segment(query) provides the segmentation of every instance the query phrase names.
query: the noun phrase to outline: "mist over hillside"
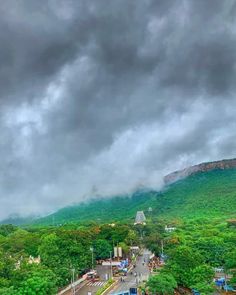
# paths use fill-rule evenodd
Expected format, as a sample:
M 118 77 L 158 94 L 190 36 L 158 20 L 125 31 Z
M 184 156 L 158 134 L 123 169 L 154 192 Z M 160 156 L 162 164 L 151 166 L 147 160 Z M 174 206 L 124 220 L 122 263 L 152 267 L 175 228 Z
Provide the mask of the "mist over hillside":
M 149 216 L 149 207 L 153 208 L 151 215 L 160 218 L 174 219 L 179 218 L 211 218 L 236 217 L 236 169 L 228 169 L 224 170 L 216 169 L 204 172 L 200 171 L 176 182 L 169 185 L 163 190 L 159 192 L 151 191 L 142 191 L 135 193 L 130 196 L 123 196 L 102 200 L 95 200 L 81 205 L 73 206 L 62 209 L 55 213 L 44 218 L 37 220 L 36 224 L 46 225 L 61 224 L 72 222 L 82 222 L 87 221 L 106 222 L 128 220 L 133 221 L 137 211 L 142 210 Z
M 44 217 L 17 218 L 12 218 L 1 221 L 4 223 L 25 224 L 46 225 L 59 225 L 74 222 L 95 221 L 100 223 L 121 220 L 133 220 L 136 211 L 143 210 L 148 214 L 148 208 L 152 207 L 152 214 L 157 217 L 168 218 L 182 218 L 186 217 L 191 218 L 212 216 L 213 217 L 227 216 L 231 217 L 236 215 L 236 174 L 235 159 L 205 163 L 168 175 L 166 179 L 170 180 L 162 190 L 158 191 L 142 188 L 128 195 L 119 195 L 108 198 L 95 198 L 89 201 L 65 207 L 54 213 Z

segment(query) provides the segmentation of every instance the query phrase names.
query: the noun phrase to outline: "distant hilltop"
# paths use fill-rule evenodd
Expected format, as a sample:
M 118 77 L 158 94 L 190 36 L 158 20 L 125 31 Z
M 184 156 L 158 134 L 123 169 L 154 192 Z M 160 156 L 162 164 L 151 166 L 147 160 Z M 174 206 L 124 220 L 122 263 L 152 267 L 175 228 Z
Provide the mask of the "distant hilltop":
M 165 184 L 170 184 L 196 173 L 201 172 L 205 172 L 217 169 L 221 170 L 230 169 L 236 168 L 236 158 L 232 159 L 227 159 L 218 161 L 210 162 L 203 163 L 186 168 L 185 169 L 173 172 L 165 176 L 164 179 Z

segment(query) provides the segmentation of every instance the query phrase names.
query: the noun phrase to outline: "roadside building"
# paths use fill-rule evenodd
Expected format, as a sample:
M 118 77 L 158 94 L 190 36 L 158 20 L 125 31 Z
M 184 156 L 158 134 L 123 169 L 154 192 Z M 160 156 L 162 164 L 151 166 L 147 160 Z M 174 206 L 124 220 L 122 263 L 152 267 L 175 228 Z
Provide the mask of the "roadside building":
M 165 226 L 165 231 L 168 232 L 172 232 L 176 230 L 176 227 Z
M 41 259 L 40 256 L 36 257 L 34 257 L 30 255 L 29 258 L 28 263 L 31 264 L 35 263 L 36 264 L 40 264 L 41 263 Z

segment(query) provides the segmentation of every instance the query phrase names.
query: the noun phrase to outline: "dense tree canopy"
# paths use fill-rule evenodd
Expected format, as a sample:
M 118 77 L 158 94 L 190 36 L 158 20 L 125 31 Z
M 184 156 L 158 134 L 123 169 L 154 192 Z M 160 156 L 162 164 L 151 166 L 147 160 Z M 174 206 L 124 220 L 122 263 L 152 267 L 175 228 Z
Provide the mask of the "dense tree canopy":
M 234 227 L 229 227 L 225 220 L 220 219 L 198 218 L 200 219 L 176 220 L 170 221 L 177 229 L 172 232 L 165 232 L 161 227 L 164 221 L 167 225 L 169 220 L 155 220 L 159 223 L 159 227 L 155 226 L 153 222 L 147 225 L 147 230 L 148 234 L 143 241 L 147 247 L 156 253 L 160 253 L 160 247 L 163 242 L 166 264 L 164 269 L 167 274 L 173 275 L 179 286 L 197 289 L 202 294 L 212 294 L 213 276 L 214 278 L 214 268 L 224 268 L 226 272 L 234 275 L 230 282 L 236 286 L 236 274 L 234 270 L 236 269 L 236 254 L 235 250 L 236 236 L 236 231 Z
M 0 294 L 3 295 L 19 295 L 28 294 L 46 295 L 56 294 L 57 289 L 66 285 L 70 282 L 73 268 L 75 271 L 75 275 L 79 276 L 92 267 L 91 262 L 91 247 L 93 247 L 96 259 L 105 259 L 110 257 L 110 251 L 112 251 L 114 243 L 123 243 L 124 246 L 128 240 L 133 242 L 136 238 L 136 233 L 128 225 L 108 225 L 100 226 L 91 224 L 86 227 L 75 225 L 51 228 L 33 229 L 22 229 L 11 226 L 0 226 L 0 231 L 3 235 L 0 235 Z M 30 265 L 29 258 L 30 255 L 34 257 L 39 256 L 41 260 L 41 264 L 31 263 Z
M 163 273 L 163 274 L 152 276 L 150 278 L 147 283 L 147 285 L 151 294 L 169 295 L 173 295 L 174 293 L 175 288 L 177 287 L 177 283 L 175 279 L 171 274 L 167 274 Z
M 77 277 L 92 267 L 92 247 L 94 254 L 94 259 L 105 259 L 110 257 L 113 246 L 122 246 L 124 254 L 129 255 L 129 246 L 141 243 L 156 254 L 160 255 L 163 246 L 166 262 L 164 269 L 158 277 L 154 276 L 148 283 L 148 287 L 159 294 L 171 294 L 176 285 L 194 288 L 208 295 L 212 293 L 213 267 L 224 267 L 228 273 L 233 273 L 232 284 L 236 283 L 236 277 L 234 271 L 236 267 L 236 253 L 235 249 L 236 237 L 235 227 L 229 227 L 224 220 L 212 219 L 172 220 L 171 221 L 155 218 L 147 219 L 147 226 L 133 226 L 133 224 L 110 224 L 98 225 L 92 222 L 85 226 L 75 224 L 55 227 L 20 229 L 13 226 L 0 226 L 0 295 L 33 294 L 55 294 L 55 290 L 66 285 L 70 282 L 73 268 Z M 41 264 L 29 264 L 29 255 L 41 257 Z M 165 232 L 165 225 L 170 223 L 177 229 L 172 232 Z

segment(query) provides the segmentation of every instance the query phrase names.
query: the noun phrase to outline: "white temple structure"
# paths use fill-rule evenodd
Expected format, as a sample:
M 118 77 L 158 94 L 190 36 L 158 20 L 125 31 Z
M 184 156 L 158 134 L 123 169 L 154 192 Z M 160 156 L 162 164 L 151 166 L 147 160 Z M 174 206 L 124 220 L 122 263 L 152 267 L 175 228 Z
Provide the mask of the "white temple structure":
M 146 218 L 143 211 L 137 211 L 135 220 L 134 225 L 139 224 L 144 224 L 145 226 L 146 222 Z

